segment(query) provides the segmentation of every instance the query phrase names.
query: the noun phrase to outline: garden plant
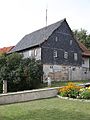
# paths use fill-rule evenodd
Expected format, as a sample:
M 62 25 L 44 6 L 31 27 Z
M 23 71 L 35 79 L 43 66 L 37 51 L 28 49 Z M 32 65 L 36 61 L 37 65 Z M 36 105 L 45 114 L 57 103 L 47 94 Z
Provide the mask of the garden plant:
M 90 99 L 90 87 L 84 87 L 77 85 L 74 83 L 71 82 L 67 84 L 68 85 L 60 88 L 59 87 L 58 93 L 60 96 L 65 97 L 73 98 L 86 99 Z

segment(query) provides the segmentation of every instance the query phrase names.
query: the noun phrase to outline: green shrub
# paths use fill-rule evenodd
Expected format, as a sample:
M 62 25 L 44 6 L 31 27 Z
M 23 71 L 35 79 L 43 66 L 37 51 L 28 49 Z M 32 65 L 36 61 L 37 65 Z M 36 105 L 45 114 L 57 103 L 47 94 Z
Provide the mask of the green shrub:
M 83 99 L 90 99 L 90 91 L 89 90 L 85 90 L 80 93 L 80 98 Z
M 77 97 L 79 94 L 79 90 L 75 88 L 73 88 L 69 91 L 68 96 L 71 98 L 77 98 Z
M 17 53 L 12 53 L 14 54 L 6 55 L 8 56 L 4 55 L 0 56 L 0 83 L 1 81 L 0 91 L 3 91 L 1 90 L 2 88 L 2 82 L 3 80 L 7 80 L 8 86 L 7 85 L 8 89 L 8 92 L 19 91 L 32 89 L 39 88 L 40 85 L 42 81 L 41 82 L 42 78 L 41 80 L 43 73 L 43 69 L 42 65 L 40 61 L 35 61 L 37 60 L 28 58 L 24 59 L 23 56 Z

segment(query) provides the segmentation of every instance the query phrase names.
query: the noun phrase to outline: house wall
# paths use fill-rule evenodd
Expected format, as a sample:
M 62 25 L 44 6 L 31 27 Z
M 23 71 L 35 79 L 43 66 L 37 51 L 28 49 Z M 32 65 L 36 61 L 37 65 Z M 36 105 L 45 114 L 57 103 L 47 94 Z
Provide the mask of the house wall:
M 83 67 L 82 68 L 82 80 L 88 80 L 86 79 L 90 80 L 90 72 L 89 68 Z
M 83 57 L 83 60 L 82 67 L 87 68 L 89 68 L 89 58 L 87 58 Z
M 82 68 L 82 80 L 86 80 L 86 79 L 90 80 L 90 67 L 89 58 L 85 57 L 83 57 Z
M 41 48 L 40 47 L 36 47 L 38 48 L 29 49 L 22 52 L 24 56 L 24 58 L 35 58 L 37 60 L 41 60 Z
M 48 39 L 49 40 L 47 40 L 43 43 L 41 47 L 42 47 L 41 53 L 42 57 L 41 55 L 42 63 L 44 64 L 59 65 L 63 64 L 64 65 L 79 66 L 81 66 L 82 62 L 82 58 L 81 51 L 78 45 L 78 44 L 74 38 L 70 29 L 67 23 L 66 22 L 62 22 L 64 23 L 57 29 L 56 29 Z M 68 52 L 68 59 L 65 59 L 64 57 L 64 53 L 67 52 Z M 78 59 L 76 60 L 74 60 L 74 53 L 78 53 L 77 54 Z M 57 52 L 57 57 L 54 57 L 54 53 L 55 49 Z

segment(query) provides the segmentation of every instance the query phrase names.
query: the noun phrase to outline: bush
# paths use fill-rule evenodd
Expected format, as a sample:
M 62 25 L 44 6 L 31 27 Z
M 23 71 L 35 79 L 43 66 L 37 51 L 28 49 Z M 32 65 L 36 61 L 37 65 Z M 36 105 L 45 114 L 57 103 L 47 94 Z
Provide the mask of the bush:
M 59 95 L 63 97 L 77 98 L 84 99 L 90 99 L 90 87 L 86 87 L 84 88 L 80 86 L 77 86 L 73 83 L 68 83 L 68 85 L 63 87 L 59 89 Z
M 59 89 L 59 94 L 64 97 L 77 98 L 75 97 L 79 96 L 79 91 L 81 87 L 79 86 L 77 86 L 73 83 L 68 83 L 68 85 L 63 87 Z
M 12 53 L 14 54 L 6 55 L 8 56 L 4 55 L 0 56 L 0 82 L 2 83 L 3 80 L 7 80 L 8 86 L 8 92 L 19 91 L 25 90 L 38 88 L 40 85 L 42 81 L 41 82 L 41 78 L 43 74 L 43 70 L 42 65 L 40 61 L 35 61 L 37 60 L 28 58 L 24 59 L 23 56 L 17 53 Z M 2 88 L 2 84 L 0 88 L 1 90 Z

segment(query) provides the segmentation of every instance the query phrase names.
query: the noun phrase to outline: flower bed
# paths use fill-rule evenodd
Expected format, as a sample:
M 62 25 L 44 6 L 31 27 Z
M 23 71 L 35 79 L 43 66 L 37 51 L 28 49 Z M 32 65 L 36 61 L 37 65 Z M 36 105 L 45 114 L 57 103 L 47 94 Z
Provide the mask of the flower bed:
M 63 97 L 73 98 L 84 99 L 90 99 L 90 87 L 85 87 L 79 86 L 71 82 L 69 83 L 68 84 L 68 85 L 58 89 L 58 94 Z

